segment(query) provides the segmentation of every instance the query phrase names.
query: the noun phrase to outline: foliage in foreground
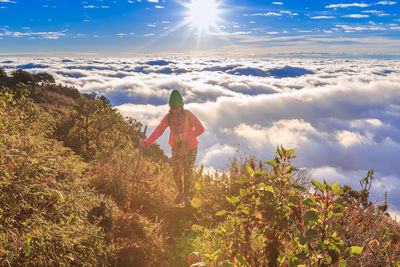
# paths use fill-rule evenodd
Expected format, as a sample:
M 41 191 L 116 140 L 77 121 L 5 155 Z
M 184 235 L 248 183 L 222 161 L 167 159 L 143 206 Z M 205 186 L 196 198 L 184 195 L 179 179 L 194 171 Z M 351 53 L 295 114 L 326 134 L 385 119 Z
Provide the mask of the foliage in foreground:
M 70 265 L 106 265 L 114 256 L 113 247 L 105 241 L 105 233 L 96 226 L 89 223 L 86 218 L 88 209 L 99 202 L 99 197 L 87 187 L 88 179 L 87 175 L 88 165 L 78 156 L 59 142 L 49 137 L 54 129 L 54 122 L 49 114 L 24 97 L 17 98 L 11 93 L 3 91 L 0 100 L 0 204 L 0 261 L 15 266 L 27 265 L 32 266 Z
M 294 151 L 282 149 L 278 149 L 275 159 L 265 163 L 273 167 L 271 171 L 255 170 L 246 164 L 247 172 L 236 179 L 231 186 L 236 185 L 236 193 L 226 195 L 226 208 L 217 212 L 208 223 L 193 225 L 193 230 L 198 233 L 195 249 L 201 252 L 203 260 L 209 266 L 347 266 L 367 265 L 374 266 L 387 266 L 400 265 L 400 226 L 386 214 L 375 207 L 375 203 L 365 203 L 365 198 L 354 198 L 349 194 L 345 194 L 339 183 L 329 184 L 311 180 L 313 186 L 311 190 L 305 188 L 296 181 L 294 175 L 297 169 L 290 164 Z
M 160 164 L 144 159 L 138 171 L 134 168 L 138 158 L 137 146 L 141 124 L 133 120 L 126 120 L 112 108 L 108 100 L 95 94 L 81 95 L 76 89 L 50 84 L 19 83 L 15 75 L 5 80 L 16 84 L 14 88 L 0 87 L 0 203 L 0 267 L 4 264 L 35 266 L 67 265 L 72 266 L 90 266 L 113 265 L 122 266 L 140 264 L 144 266 L 155 263 L 165 262 L 168 247 L 161 226 L 161 219 L 157 219 L 157 207 L 172 198 L 170 187 L 164 186 L 169 183 L 166 175 L 160 169 L 168 168 L 163 161 L 166 157 L 156 145 L 145 154 Z M 100 226 L 101 219 L 91 224 L 88 215 L 92 208 L 99 206 L 101 201 L 105 201 L 113 221 L 113 231 L 107 233 Z M 25 71 L 18 74 L 31 78 Z M 149 179 L 144 178 L 145 170 L 150 175 Z M 136 257 L 129 255 L 133 251 Z

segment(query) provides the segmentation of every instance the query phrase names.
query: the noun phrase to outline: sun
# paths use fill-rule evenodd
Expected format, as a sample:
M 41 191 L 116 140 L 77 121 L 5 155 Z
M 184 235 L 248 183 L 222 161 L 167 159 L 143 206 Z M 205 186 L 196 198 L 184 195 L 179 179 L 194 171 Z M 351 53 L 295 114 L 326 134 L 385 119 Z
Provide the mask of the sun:
M 211 29 L 217 27 L 217 24 L 220 19 L 221 11 L 220 7 L 220 3 L 215 0 L 191 0 L 190 3 L 185 3 L 184 5 L 187 9 L 185 19 L 186 23 L 196 29 L 199 33 L 203 32 L 207 32 Z

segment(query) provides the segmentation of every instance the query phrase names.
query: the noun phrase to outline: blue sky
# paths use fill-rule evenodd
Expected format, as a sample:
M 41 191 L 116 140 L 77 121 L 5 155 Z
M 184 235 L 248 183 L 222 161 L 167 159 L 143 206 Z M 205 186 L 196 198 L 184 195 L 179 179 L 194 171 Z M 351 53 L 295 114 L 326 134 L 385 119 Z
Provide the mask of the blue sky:
M 283 53 L 355 53 L 390 54 L 399 53 L 400 41 L 400 10 L 398 1 L 350 1 L 342 0 L 320 1 L 287 1 L 201 0 L 214 8 L 208 9 L 194 0 L 85 0 L 81 1 L 51 0 L 0 0 L 0 54 L 51 52 L 116 54 L 169 53 L 183 54 L 187 53 L 234 54 L 255 55 Z M 215 19 L 209 19 L 210 14 L 216 11 Z M 193 12 L 199 21 L 193 21 Z

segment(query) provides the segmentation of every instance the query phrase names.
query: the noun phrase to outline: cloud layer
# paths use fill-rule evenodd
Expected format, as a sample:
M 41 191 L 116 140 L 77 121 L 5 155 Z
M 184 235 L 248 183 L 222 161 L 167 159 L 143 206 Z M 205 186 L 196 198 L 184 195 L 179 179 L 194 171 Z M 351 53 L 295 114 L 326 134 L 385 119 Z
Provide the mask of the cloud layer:
M 222 169 L 234 154 L 239 143 L 243 153 L 256 155 L 259 159 L 270 160 L 278 144 L 297 149 L 296 166 L 310 169 L 316 179 L 325 179 L 330 182 L 338 181 L 358 188 L 360 178 L 364 177 L 369 169 L 375 169 L 375 179 L 371 197 L 376 198 L 388 191 L 390 201 L 395 208 L 400 208 L 400 196 L 396 193 L 400 188 L 400 166 L 398 162 L 400 151 L 400 60 L 292 59 L 250 58 L 194 58 L 190 57 L 160 58 L 21 58 L 8 58 L 0 58 L 0 65 L 9 72 L 18 67 L 36 73 L 45 71 L 53 74 L 57 82 L 75 86 L 82 92 L 95 92 L 106 95 L 124 115 L 133 117 L 154 128 L 168 109 L 167 102 L 171 90 L 178 89 L 184 96 L 186 107 L 196 114 L 206 127 L 206 133 L 199 137 L 200 145 L 197 163 L 202 163 L 211 168 Z M 167 144 L 168 132 L 158 141 L 167 154 L 171 154 Z

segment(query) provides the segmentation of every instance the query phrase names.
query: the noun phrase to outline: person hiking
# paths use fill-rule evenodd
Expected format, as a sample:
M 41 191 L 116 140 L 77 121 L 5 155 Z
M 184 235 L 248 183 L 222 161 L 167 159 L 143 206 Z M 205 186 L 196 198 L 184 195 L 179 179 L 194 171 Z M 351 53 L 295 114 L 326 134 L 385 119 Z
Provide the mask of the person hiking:
M 146 148 L 150 146 L 154 142 L 163 134 L 167 127 L 170 127 L 170 136 L 168 144 L 172 147 L 172 166 L 174 179 L 178 193 L 174 203 L 179 203 L 184 201 L 186 206 L 189 205 L 192 175 L 193 169 L 197 154 L 198 142 L 197 137 L 204 132 L 204 128 L 202 124 L 194 114 L 188 110 L 184 109 L 184 104 L 182 96 L 178 90 L 173 90 L 170 95 L 169 102 L 170 110 L 163 118 L 158 126 L 154 130 L 147 139 L 142 142 L 142 146 Z M 183 177 L 183 184 L 182 181 L 182 175 Z

